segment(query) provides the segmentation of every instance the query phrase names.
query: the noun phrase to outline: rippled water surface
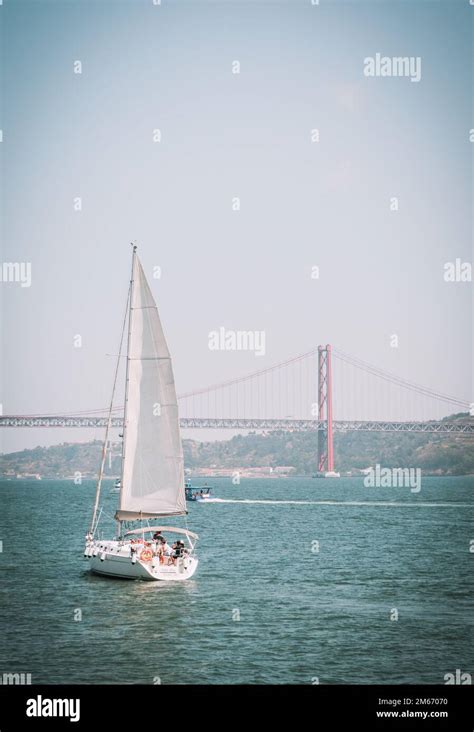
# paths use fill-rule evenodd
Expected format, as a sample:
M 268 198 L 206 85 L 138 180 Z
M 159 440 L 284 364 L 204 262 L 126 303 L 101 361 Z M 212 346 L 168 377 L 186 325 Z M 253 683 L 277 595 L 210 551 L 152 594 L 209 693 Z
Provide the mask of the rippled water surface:
M 92 481 L 79 486 L 67 481 L 7 481 L 1 483 L 0 556 L 0 672 L 31 672 L 33 683 L 168 683 L 311 683 L 317 677 L 321 683 L 444 683 L 444 674 L 457 671 L 474 673 L 472 619 L 473 517 L 474 478 L 423 478 L 420 494 L 405 488 L 366 488 L 358 478 L 334 480 L 300 479 L 242 480 L 240 487 L 221 479 L 209 479 L 219 502 L 189 505 L 188 527 L 200 534 L 198 571 L 190 582 L 178 584 L 121 581 L 91 575 L 81 550 L 95 492 Z M 103 536 L 113 536 L 116 495 L 109 493 L 111 483 L 105 483 Z

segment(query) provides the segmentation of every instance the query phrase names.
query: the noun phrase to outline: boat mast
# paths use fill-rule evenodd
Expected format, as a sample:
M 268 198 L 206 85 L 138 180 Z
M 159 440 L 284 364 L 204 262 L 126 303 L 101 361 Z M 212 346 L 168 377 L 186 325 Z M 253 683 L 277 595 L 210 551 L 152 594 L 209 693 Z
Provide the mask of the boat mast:
M 96 520 L 101 490 L 101 486 L 105 465 L 108 439 L 111 426 L 113 405 L 121 356 L 125 329 L 127 316 L 129 314 L 129 310 L 131 299 L 131 283 L 130 283 L 124 317 L 122 326 L 119 350 L 115 369 L 112 392 L 109 408 L 108 417 L 102 452 L 101 461 L 98 478 L 92 519 L 89 533 L 93 536 L 96 526 Z
M 127 342 L 126 365 L 125 394 L 123 424 L 122 458 L 121 465 L 120 501 L 121 502 L 124 483 L 124 467 L 125 451 L 127 431 L 127 411 L 128 403 L 129 381 L 129 366 L 130 358 L 129 358 L 131 334 L 131 323 L 132 307 L 134 283 L 134 269 L 137 246 L 132 242 L 132 260 L 130 286 L 130 294 L 128 306 L 128 329 Z M 119 537 L 121 533 L 121 521 L 118 519 Z

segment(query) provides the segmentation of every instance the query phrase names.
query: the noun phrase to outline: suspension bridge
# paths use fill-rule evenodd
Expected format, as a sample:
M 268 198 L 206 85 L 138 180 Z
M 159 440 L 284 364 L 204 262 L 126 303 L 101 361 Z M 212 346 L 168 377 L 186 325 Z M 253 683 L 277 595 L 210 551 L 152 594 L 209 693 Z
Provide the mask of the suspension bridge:
M 474 435 L 474 419 L 470 414 L 472 407 L 468 400 L 443 393 L 402 378 L 329 345 L 324 345 L 279 363 L 248 374 L 179 395 L 180 422 L 183 429 L 218 429 L 276 431 L 315 431 L 317 435 L 318 468 L 323 472 L 332 472 L 334 468 L 333 435 L 337 432 L 357 431 L 453 434 L 466 437 Z M 106 408 L 62 414 L 0 415 L 0 427 L 79 427 L 92 428 L 105 427 L 107 423 Z M 113 409 L 112 427 L 121 428 L 123 407 Z M 462 413 L 468 416 L 450 420 L 449 415 Z

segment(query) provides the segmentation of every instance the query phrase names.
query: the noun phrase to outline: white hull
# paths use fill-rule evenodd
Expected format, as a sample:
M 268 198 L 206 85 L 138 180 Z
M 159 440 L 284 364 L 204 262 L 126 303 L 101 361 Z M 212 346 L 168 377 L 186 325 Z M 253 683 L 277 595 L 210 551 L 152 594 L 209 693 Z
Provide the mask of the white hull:
M 86 543 L 84 555 L 90 562 L 90 568 L 93 573 L 111 577 L 130 579 L 139 579 L 147 581 L 183 581 L 191 578 L 197 569 L 198 561 L 195 557 L 189 555 L 176 559 L 174 563 L 166 557 L 160 563 L 160 558 L 154 555 L 149 559 L 141 560 L 140 556 L 143 550 L 150 548 L 140 544 L 136 545 L 136 551 L 132 552 L 132 543 L 128 541 L 119 541 L 115 540 L 105 541 L 96 540 Z

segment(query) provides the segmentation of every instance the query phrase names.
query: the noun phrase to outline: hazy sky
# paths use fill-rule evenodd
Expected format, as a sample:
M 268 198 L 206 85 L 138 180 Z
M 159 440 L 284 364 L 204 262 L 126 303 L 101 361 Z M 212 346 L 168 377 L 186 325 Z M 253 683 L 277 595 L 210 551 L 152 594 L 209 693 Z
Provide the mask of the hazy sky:
M 471 260 L 472 210 L 472 29 L 474 9 L 468 1 L 350 2 L 298 0 L 257 2 L 154 0 L 4 0 L 0 13 L 2 25 L 2 262 L 31 262 L 31 287 L 0 282 L 3 319 L 1 400 L 4 414 L 69 412 L 104 407 L 108 401 L 116 352 L 129 277 L 131 239 L 135 240 L 158 303 L 173 361 L 178 392 L 188 391 L 270 365 L 328 342 L 400 376 L 472 400 L 472 283 L 444 281 L 445 263 Z M 1 430 L 2 451 L 103 435 L 100 430 Z M 266 331 L 266 354 L 208 350 L 208 332 L 220 328 Z M 421 79 L 364 76 L 364 58 L 381 56 L 421 58 Z M 152 279 L 154 266 L 162 267 L 161 279 Z M 240 211 L 232 210 L 232 198 L 240 197 Z M 389 347 L 392 334 L 399 336 L 398 348 Z M 313 266 L 319 266 L 319 280 L 310 278 Z M 82 211 L 73 210 L 76 197 L 82 199 Z M 161 131 L 161 143 L 152 140 L 156 128 Z M 73 73 L 76 60 L 82 63 L 82 73 Z M 319 142 L 311 142 L 313 129 L 319 130 Z M 391 198 L 398 198 L 398 210 L 391 210 Z M 73 347 L 78 334 L 83 347 Z

